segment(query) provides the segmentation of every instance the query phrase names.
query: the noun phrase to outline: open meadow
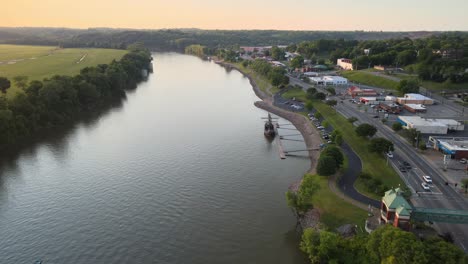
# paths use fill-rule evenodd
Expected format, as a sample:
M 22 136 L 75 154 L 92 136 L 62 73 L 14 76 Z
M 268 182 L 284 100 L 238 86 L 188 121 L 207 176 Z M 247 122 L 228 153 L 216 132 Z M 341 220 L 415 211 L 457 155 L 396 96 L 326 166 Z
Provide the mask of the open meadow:
M 33 46 L 11 45 L 0 45 L 0 76 L 6 77 L 12 81 L 12 86 L 8 91 L 7 96 L 10 98 L 16 94 L 19 90 L 15 85 L 12 79 L 16 76 L 27 76 L 29 81 L 34 80 L 39 80 L 56 75 L 74 75 L 79 73 L 82 68 L 93 66 L 100 64 L 110 63 L 113 59 L 118 60 L 127 52 L 126 50 L 87 48 L 67 48 L 63 49 L 58 47 L 50 46 Z

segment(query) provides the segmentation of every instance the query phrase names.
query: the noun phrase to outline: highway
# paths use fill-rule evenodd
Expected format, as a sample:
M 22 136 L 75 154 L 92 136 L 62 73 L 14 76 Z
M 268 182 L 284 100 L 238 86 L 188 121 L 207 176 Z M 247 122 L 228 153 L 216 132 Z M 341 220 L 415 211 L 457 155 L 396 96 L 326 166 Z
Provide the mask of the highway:
M 353 103 L 336 97 L 338 103 L 335 109 L 347 118 L 353 116 L 358 118 L 358 123 L 368 123 L 374 125 L 378 130 L 377 136 L 384 137 L 393 142 L 395 147 L 394 158 L 389 160 L 389 166 L 393 166 L 407 185 L 409 186 L 413 193 L 411 200 L 412 204 L 417 207 L 438 208 L 464 210 L 468 210 L 468 201 L 452 187 L 445 185 L 446 179 L 436 169 L 419 154 L 417 149 L 412 146 L 404 139 L 395 133 L 388 127 L 382 124 L 380 118 L 372 118 L 376 113 L 365 113 L 358 110 Z M 468 225 L 455 224 L 435 223 L 434 226 L 440 233 L 450 233 L 458 246 L 468 252 Z M 430 191 L 426 191 L 420 186 L 423 181 L 422 175 L 430 175 L 434 181 Z M 290 83 L 294 85 L 299 85 L 305 89 L 311 86 L 294 77 L 290 77 Z M 398 167 L 404 161 L 410 163 L 412 169 L 404 173 L 398 171 Z M 316 87 L 318 91 L 328 94 L 326 90 Z

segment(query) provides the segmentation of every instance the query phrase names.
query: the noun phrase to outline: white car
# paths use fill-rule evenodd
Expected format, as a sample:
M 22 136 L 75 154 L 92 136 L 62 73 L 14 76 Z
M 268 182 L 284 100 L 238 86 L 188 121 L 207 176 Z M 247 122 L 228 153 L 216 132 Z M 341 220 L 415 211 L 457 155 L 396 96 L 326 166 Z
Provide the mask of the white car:
M 422 188 L 427 191 L 430 191 L 430 186 L 426 183 L 421 183 Z
M 386 153 L 387 157 L 392 158 L 393 158 L 393 153 L 392 152 L 388 152 Z
M 461 160 L 460 158 L 460 163 L 465 164 L 467 163 L 467 159 L 466 158 L 462 158 Z
M 423 175 L 422 177 L 425 182 L 431 184 L 432 184 L 432 180 L 430 176 L 426 175 Z

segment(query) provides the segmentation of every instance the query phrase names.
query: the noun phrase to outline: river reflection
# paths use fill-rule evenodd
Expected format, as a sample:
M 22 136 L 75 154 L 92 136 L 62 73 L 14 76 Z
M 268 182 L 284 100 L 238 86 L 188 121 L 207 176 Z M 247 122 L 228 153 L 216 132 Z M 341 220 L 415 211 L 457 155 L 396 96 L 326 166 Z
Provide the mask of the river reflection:
M 227 70 L 213 63 L 190 56 L 170 53 L 154 54 L 154 74 L 134 91 L 128 93 L 121 105 L 63 131 L 56 131 L 25 147 L 1 152 L 0 157 L 0 246 L 2 263 L 32 263 L 39 258 L 48 263 L 305 263 L 304 256 L 298 251 L 298 236 L 295 230 L 295 218 L 285 203 L 284 194 L 291 182 L 298 181 L 308 167 L 308 159 L 297 157 L 280 161 L 275 142 L 269 143 L 263 136 L 263 118 L 267 113 L 254 107 L 253 102 L 257 99 L 247 79 L 236 71 Z M 302 142 L 285 142 L 285 146 L 295 150 L 304 147 Z

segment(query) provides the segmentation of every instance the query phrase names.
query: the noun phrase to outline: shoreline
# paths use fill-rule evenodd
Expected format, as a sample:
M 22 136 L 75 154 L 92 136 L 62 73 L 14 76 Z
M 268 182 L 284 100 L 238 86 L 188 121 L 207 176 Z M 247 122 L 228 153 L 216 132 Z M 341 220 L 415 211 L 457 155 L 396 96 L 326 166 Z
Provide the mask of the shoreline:
M 238 67 L 235 65 L 221 61 L 216 63 L 224 67 L 230 67 L 235 69 L 248 78 L 254 92 L 261 100 L 254 103 L 255 106 L 259 108 L 272 113 L 291 122 L 294 126 L 301 134 L 307 149 L 309 154 L 310 166 L 306 173 L 315 174 L 318 160 L 320 154 L 318 145 L 322 142 L 321 138 L 317 129 L 314 128 L 306 116 L 292 112 L 287 111 L 278 107 L 273 104 L 273 96 L 268 95 L 259 88 L 252 76 L 244 72 Z

